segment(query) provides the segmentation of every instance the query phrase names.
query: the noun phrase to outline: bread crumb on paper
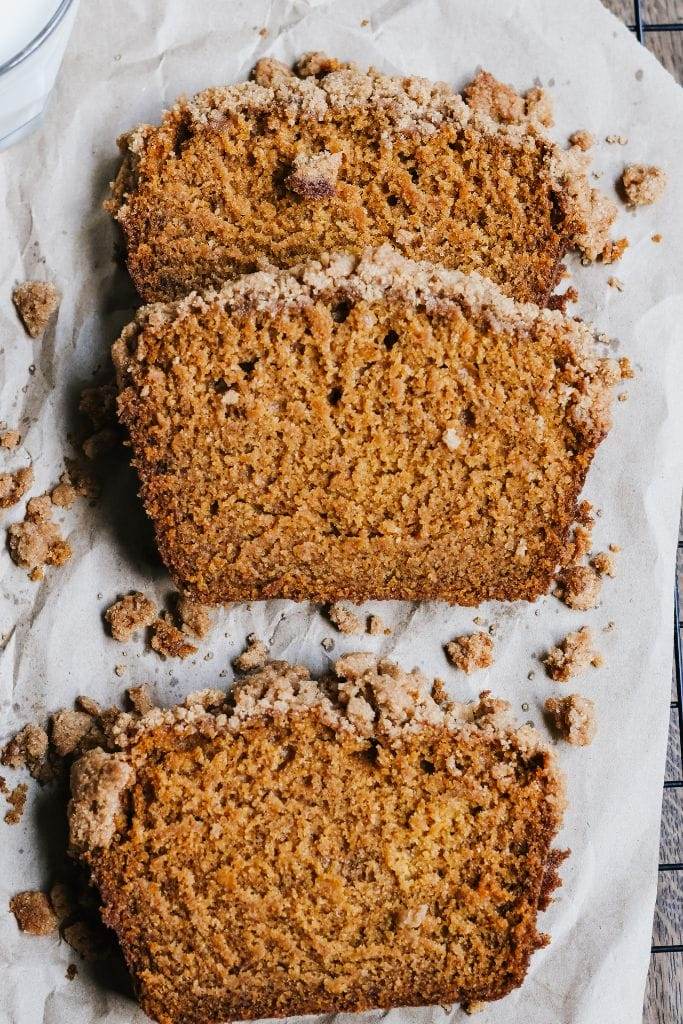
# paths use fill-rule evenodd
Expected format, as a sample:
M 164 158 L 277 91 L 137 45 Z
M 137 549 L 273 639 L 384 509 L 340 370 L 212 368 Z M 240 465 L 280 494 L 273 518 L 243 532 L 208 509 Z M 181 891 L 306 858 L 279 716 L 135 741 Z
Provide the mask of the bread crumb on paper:
M 392 629 L 388 626 L 385 625 L 381 617 L 375 614 L 371 614 L 368 618 L 367 632 L 371 635 L 382 635 L 387 636 L 392 634 Z
M 17 448 L 21 441 L 21 434 L 16 430 L 11 429 L 0 432 L 0 448 L 7 450 L 13 450 Z
M 487 633 L 480 632 L 474 634 L 464 635 L 457 637 L 446 645 L 445 650 L 450 661 L 456 668 L 468 674 L 491 666 L 494 662 L 493 653 L 493 642 Z
M 43 891 L 29 890 L 18 893 L 10 900 L 9 907 L 16 920 L 21 931 L 34 936 L 43 936 L 51 934 L 57 930 L 57 918 L 50 904 L 48 897 Z
M 622 134 L 610 134 L 605 137 L 605 143 L 612 145 L 619 145 L 623 146 L 628 144 L 628 138 Z
M 617 240 L 608 242 L 603 248 L 601 253 L 601 257 L 603 264 L 610 265 L 620 260 L 629 245 L 629 240 L 625 237 Z
M 179 595 L 177 605 L 177 612 L 183 631 L 203 640 L 211 629 L 213 621 L 208 607 L 187 596 Z
M 48 282 L 28 281 L 17 286 L 12 293 L 12 300 L 20 318 L 27 332 L 31 338 L 38 338 L 44 333 L 53 315 L 57 312 L 60 302 L 60 293 L 54 285 Z
M 152 625 L 157 615 L 157 609 L 155 603 L 141 592 L 134 591 L 113 603 L 105 612 L 105 619 L 109 626 L 113 638 L 120 642 L 127 642 L 138 631 Z
M 614 276 L 610 276 L 607 281 L 608 285 L 612 288 L 622 293 L 624 289 L 624 283 L 618 278 Z
M 597 721 L 594 702 L 590 699 L 577 694 L 572 694 L 565 697 L 550 697 L 545 701 L 544 709 L 553 727 L 563 739 L 574 746 L 585 746 L 591 744 L 597 732 Z
M 584 611 L 596 608 L 599 602 L 601 587 L 600 577 L 593 567 L 582 565 L 572 565 L 560 572 L 557 578 L 557 584 L 556 595 L 569 607 L 576 610 Z
M 360 634 L 365 632 L 364 625 L 358 615 L 341 602 L 336 602 L 329 606 L 327 613 L 329 620 L 335 625 L 339 632 L 349 635 Z
M 610 552 L 599 552 L 591 559 L 590 564 L 597 573 L 601 576 L 607 576 L 613 579 L 616 575 L 616 562 L 613 556 Z
M 48 754 L 49 742 L 47 732 L 41 727 L 32 723 L 25 725 L 5 746 L 0 755 L 0 761 L 3 765 L 15 769 L 26 768 L 32 776 L 37 777 L 44 765 Z
M 232 665 L 235 670 L 239 672 L 246 672 L 256 669 L 262 668 L 268 660 L 269 651 L 266 645 L 254 633 L 247 635 L 247 647 L 240 655 L 233 659 Z
M 21 468 L 11 473 L 0 473 L 0 509 L 8 508 L 18 503 L 33 483 L 33 470 L 30 466 Z
M 19 823 L 24 812 L 28 790 L 26 783 L 20 783 L 12 789 L 7 796 L 7 800 L 10 806 L 4 816 L 5 823 L 9 825 L 15 825 Z
M 662 168 L 652 165 L 633 164 L 626 167 L 621 178 L 621 183 L 628 203 L 632 206 L 652 205 L 662 198 L 667 186 L 668 176 Z
M 544 664 L 547 674 L 554 680 L 558 682 L 565 682 L 582 672 L 589 667 L 600 667 L 603 663 L 602 655 L 594 649 L 592 632 L 586 627 L 582 627 L 579 631 L 567 634 L 556 647 L 551 648 L 544 659 Z
M 68 542 L 62 537 L 59 527 L 51 518 L 52 502 L 48 493 L 31 498 L 27 503 L 25 517 L 22 522 L 11 524 L 8 530 L 8 545 L 10 556 L 16 565 L 28 570 L 30 579 L 39 580 L 44 576 L 44 566 L 60 567 L 71 557 L 72 551 Z
M 148 687 L 143 684 L 135 687 L 128 688 L 126 691 L 126 697 L 133 709 L 140 715 L 145 715 L 155 707 Z
M 152 632 L 150 642 L 152 649 L 165 658 L 178 658 L 182 660 L 197 652 L 198 648 L 194 645 L 188 642 L 185 634 L 166 618 L 158 617 L 152 624 Z
M 582 151 L 587 151 L 595 145 L 595 138 L 588 130 L 578 130 L 569 135 L 569 141 L 571 145 L 577 147 Z

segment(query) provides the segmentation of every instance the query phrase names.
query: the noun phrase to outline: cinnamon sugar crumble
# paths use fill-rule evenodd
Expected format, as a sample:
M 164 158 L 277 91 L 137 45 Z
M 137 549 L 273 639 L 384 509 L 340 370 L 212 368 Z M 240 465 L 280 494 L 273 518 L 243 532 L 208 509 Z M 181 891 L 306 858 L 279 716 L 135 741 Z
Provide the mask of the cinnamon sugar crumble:
M 608 285 L 612 288 L 619 291 L 619 292 L 623 292 L 624 288 L 624 283 L 618 278 L 614 276 L 610 276 L 607 281 Z
M 0 433 L 0 448 L 7 450 L 15 450 L 19 445 L 21 440 L 21 436 L 19 432 L 15 430 L 6 430 Z
M 140 715 L 144 715 L 153 710 L 154 706 L 148 686 L 143 685 L 137 686 L 126 689 L 126 696 L 133 709 Z
M 590 564 L 600 576 L 608 576 L 612 578 L 616 576 L 616 563 L 614 557 L 609 552 L 598 552 L 591 560 Z
M 327 613 L 329 619 L 341 633 L 350 635 L 363 633 L 365 631 L 362 621 L 354 612 L 341 602 L 336 602 L 329 606 Z
M 337 180 L 342 163 L 342 154 L 325 151 L 312 155 L 300 154 L 295 158 L 292 170 L 285 181 L 289 189 L 304 199 L 310 199 L 317 200 L 331 197 L 336 192 Z
M 25 517 L 22 522 L 12 524 L 8 529 L 8 546 L 11 558 L 18 566 L 27 569 L 32 580 L 39 580 L 43 578 L 45 566 L 61 567 L 71 557 L 72 551 L 68 542 L 62 537 L 59 527 L 51 518 L 52 503 L 49 495 L 45 494 L 30 499 L 27 503 Z
M 603 248 L 600 254 L 603 264 L 610 265 L 620 260 L 629 245 L 628 238 L 622 238 L 615 241 L 608 242 Z
M 0 763 L 14 769 L 27 768 L 32 777 L 39 777 L 47 759 L 49 744 L 48 736 L 45 730 L 33 723 L 29 723 L 20 730 L 4 747 L 0 756 Z
M 34 936 L 44 936 L 55 932 L 57 928 L 57 919 L 46 894 L 40 891 L 29 890 L 18 893 L 10 901 L 9 907 L 16 920 L 21 931 Z
M 628 144 L 628 139 L 626 136 L 619 134 L 609 134 L 605 139 L 606 143 L 614 145 L 614 144 L 623 146 Z
M 577 130 L 570 135 L 569 140 L 570 144 L 577 147 L 583 152 L 587 151 L 593 147 L 595 143 L 595 138 L 588 130 Z
M 491 666 L 494 662 L 493 653 L 493 641 L 487 633 L 480 632 L 474 634 L 464 635 L 457 637 L 446 645 L 445 650 L 450 661 L 456 668 L 468 674 Z
M 592 566 L 578 565 L 572 565 L 561 571 L 557 578 L 557 584 L 556 594 L 567 606 L 573 609 L 583 611 L 596 608 L 599 602 L 601 588 L 600 577 Z
M 650 205 L 661 199 L 667 187 L 668 177 L 664 170 L 656 166 L 634 164 L 626 167 L 622 175 L 621 182 L 628 203 L 633 206 Z
M 152 649 L 165 658 L 178 658 L 182 660 L 197 652 L 198 648 L 187 641 L 186 636 L 182 631 L 165 618 L 159 617 L 152 622 L 152 632 L 150 642 Z
M 211 629 L 213 621 L 208 607 L 187 596 L 179 595 L 177 606 L 177 612 L 183 631 L 195 636 L 200 639 L 204 639 Z
M 557 647 L 551 648 L 543 661 L 548 675 L 557 682 L 565 682 L 589 667 L 600 667 L 603 663 L 602 656 L 593 648 L 593 637 L 591 631 L 586 627 L 582 627 L 579 631 L 568 634 Z
M 64 758 L 78 750 L 82 750 L 88 738 L 95 742 L 100 739 L 101 735 L 91 716 L 83 711 L 73 710 L 59 710 L 52 718 L 52 727 L 50 737 L 50 743 L 56 754 L 60 757 Z
M 371 614 L 368 618 L 367 632 L 371 635 L 382 635 L 387 636 L 392 634 L 392 629 L 388 626 L 386 626 L 381 617 L 375 614 Z
M 544 706 L 545 711 L 553 727 L 568 743 L 578 746 L 585 746 L 591 744 L 597 732 L 597 721 L 594 702 L 590 699 L 577 694 L 572 694 L 565 697 L 551 697 L 546 700 Z
M 78 497 L 78 493 L 72 483 L 68 473 L 63 473 L 58 484 L 53 489 L 50 493 L 50 497 L 53 505 L 67 509 L 71 507 Z
M 504 124 L 520 124 L 526 121 L 534 121 L 546 127 L 552 127 L 554 123 L 552 103 L 549 94 L 539 87 L 533 87 L 522 96 L 510 86 L 499 81 L 487 71 L 481 69 L 472 82 L 467 85 L 463 92 L 463 96 L 469 107 L 474 110 Z
M 28 788 L 25 783 L 20 783 L 12 789 L 7 796 L 7 800 L 10 805 L 10 809 L 5 813 L 4 818 L 5 823 L 9 825 L 15 825 L 19 823 L 24 812 L 27 796 Z
M 239 672 L 248 672 L 252 670 L 262 668 L 268 660 L 269 653 L 266 645 L 254 633 L 247 635 L 247 647 L 241 654 L 234 659 L 232 663 L 235 670 Z
M 33 471 L 31 467 L 24 467 L 12 473 L 0 473 L 0 509 L 8 508 L 19 502 L 23 496 L 33 483 Z
M 48 282 L 30 281 L 17 286 L 12 293 L 12 299 L 21 320 L 27 332 L 31 338 L 36 338 L 42 335 L 46 329 L 53 315 L 58 309 L 60 301 L 60 294 L 54 285 Z
M 110 628 L 111 634 L 114 639 L 123 643 L 128 641 L 140 630 L 152 625 L 157 615 L 157 609 L 155 603 L 141 592 L 132 592 L 113 603 L 105 612 L 104 617 Z

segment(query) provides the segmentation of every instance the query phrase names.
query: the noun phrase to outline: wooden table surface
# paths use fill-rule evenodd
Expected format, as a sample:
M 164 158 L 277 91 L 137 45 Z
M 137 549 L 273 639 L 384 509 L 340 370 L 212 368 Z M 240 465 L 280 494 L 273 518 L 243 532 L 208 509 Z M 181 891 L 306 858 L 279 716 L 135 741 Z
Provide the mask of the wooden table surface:
M 643 1024 L 683 1024 L 683 953 L 658 953 L 651 957 L 643 1014 Z M 661 872 L 653 932 L 653 945 L 683 944 L 683 872 Z M 683 863 L 683 789 L 664 790 L 660 851 L 660 863 Z M 658 32 L 646 34 L 646 45 L 679 82 L 683 84 L 683 32 Z M 650 23 L 683 22 L 683 0 L 641 0 L 641 10 L 644 21 Z M 682 779 L 681 747 L 676 710 L 672 710 L 666 775 L 667 779 Z M 634 0 L 603 0 L 606 6 L 630 25 L 634 22 Z M 679 562 L 679 584 L 683 597 L 683 558 Z M 672 687 L 672 700 L 675 696 L 675 682 Z

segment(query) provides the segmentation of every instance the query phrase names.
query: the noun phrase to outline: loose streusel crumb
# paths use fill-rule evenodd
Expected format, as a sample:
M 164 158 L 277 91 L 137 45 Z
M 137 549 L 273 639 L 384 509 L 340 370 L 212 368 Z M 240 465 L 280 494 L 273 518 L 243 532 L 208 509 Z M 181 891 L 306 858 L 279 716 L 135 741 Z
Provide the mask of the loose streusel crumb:
M 51 519 L 52 503 L 49 495 L 45 494 L 30 499 L 27 503 L 25 519 L 21 522 L 12 524 L 8 529 L 8 546 L 11 557 L 15 564 L 28 570 L 30 578 L 35 580 L 42 579 L 44 566 L 60 567 L 71 557 L 72 551 L 67 541 L 62 537 L 59 527 Z
M 19 432 L 15 430 L 6 430 L 0 433 L 0 447 L 7 450 L 13 450 L 20 445 L 21 437 Z
M 114 673 L 119 677 L 122 677 L 125 673 L 127 667 L 123 664 L 117 664 L 114 669 Z
M 25 783 L 20 783 L 12 789 L 7 796 L 7 800 L 10 805 L 10 809 L 5 813 L 4 818 L 5 823 L 9 825 L 15 825 L 19 823 L 24 811 L 27 798 L 28 788 Z
M 157 608 L 153 601 L 140 592 L 132 592 L 112 604 L 105 612 L 105 620 L 109 625 L 113 639 L 124 643 L 130 640 L 136 632 L 149 626 L 155 621 L 157 614 Z
M 102 707 L 97 701 L 86 695 L 79 695 L 75 701 L 76 707 L 80 710 L 88 714 L 92 717 L 97 718 L 102 712 Z
M 445 650 L 450 661 L 456 668 L 468 674 L 491 666 L 494 662 L 493 653 L 493 641 L 487 633 L 480 632 L 474 634 L 464 635 L 457 637 L 446 645 Z
M 587 151 L 593 147 L 595 143 L 595 138 L 588 130 L 578 130 L 570 135 L 569 140 L 570 144 L 577 147 L 582 151 Z
M 626 136 L 619 134 L 611 134 L 605 137 L 605 141 L 609 144 L 624 145 L 628 144 L 628 139 Z
M 67 509 L 71 507 L 78 497 L 78 493 L 72 483 L 68 473 L 65 473 L 60 476 L 60 480 L 50 493 L 50 497 L 53 505 Z
M 51 907 L 47 896 L 44 892 L 30 890 L 18 893 L 10 901 L 9 907 L 14 916 L 21 931 L 34 936 L 43 936 L 55 932 L 57 928 L 57 919 Z
M 303 667 L 274 662 L 241 683 L 227 696 L 219 691 L 212 710 L 190 698 L 182 705 L 120 720 L 108 749 L 86 753 L 71 769 L 70 851 L 83 863 L 102 898 L 102 917 L 117 933 L 144 1010 L 155 1019 L 204 1022 L 364 1010 L 372 1006 L 415 1005 L 500 998 L 523 981 L 532 952 L 548 942 L 538 929 L 538 911 L 547 907 L 561 854 L 551 849 L 564 809 L 563 784 L 554 758 L 533 727 L 515 725 L 508 705 L 484 693 L 475 704 L 440 703 L 442 694 L 425 675 L 358 652 L 341 658 L 321 685 Z M 371 949 L 381 969 L 370 977 L 359 951 Z M 435 945 L 450 950 L 447 960 L 435 955 Z
M 31 281 L 22 284 L 15 288 L 12 294 L 12 300 L 23 324 L 30 337 L 36 338 L 42 335 L 47 327 L 53 314 L 58 310 L 61 295 L 54 285 L 48 282 Z
M 545 303 L 559 280 L 564 254 L 575 248 L 594 260 L 603 248 L 615 216 L 615 204 L 588 185 L 586 155 L 577 148 L 562 150 L 542 129 L 553 122 L 549 95 L 535 86 L 523 97 L 482 71 L 461 96 L 448 85 L 415 77 L 392 77 L 318 54 L 302 56 L 294 71 L 271 59 L 259 61 L 252 82 L 211 89 L 176 103 L 158 126 L 140 125 L 118 140 L 125 157 L 106 207 L 123 226 L 129 271 L 145 301 L 164 301 L 216 286 L 265 262 L 286 267 L 337 249 L 354 255 L 385 241 L 403 247 L 407 256 L 485 274 L 518 300 Z M 324 202 L 304 202 L 283 180 L 294 162 L 324 153 L 343 158 L 342 172 L 331 195 L 332 171 L 318 179 L 328 195 Z
M 610 276 L 607 281 L 608 285 L 612 288 L 621 292 L 623 292 L 624 288 L 624 283 L 618 278 L 614 276 Z
M 254 633 L 247 635 L 247 646 L 245 650 L 233 660 L 232 664 L 234 669 L 239 672 L 246 672 L 256 669 L 262 669 L 268 660 L 269 653 L 267 647 Z
M 668 178 L 666 172 L 660 167 L 635 164 L 627 166 L 622 175 L 621 181 L 625 195 L 629 204 L 633 206 L 650 205 L 660 200 L 666 189 Z
M 24 467 L 12 473 L 0 473 L 0 509 L 4 508 L 8 508 L 19 502 L 23 496 L 33 483 L 33 471 L 31 467 Z
M 597 731 L 597 722 L 594 702 L 590 699 L 577 694 L 572 694 L 565 697 L 550 697 L 545 701 L 544 708 L 555 730 L 570 744 L 580 746 L 589 745 L 593 740 Z
M 620 372 L 621 380 L 633 379 L 636 376 L 629 358 L 630 357 L 624 356 L 619 358 L 618 363 Z
M 4 765 L 14 769 L 27 768 L 30 774 L 35 777 L 40 775 L 47 758 L 49 746 L 48 735 L 44 729 L 33 723 L 29 723 L 25 726 L 6 744 L 0 756 L 0 762 Z
M 337 181 L 342 162 L 342 153 L 333 153 L 324 150 L 320 153 L 310 155 L 300 154 L 294 158 L 292 170 L 285 180 L 286 186 L 303 199 L 319 200 L 329 198 L 335 194 L 337 186 Z
M 368 623 L 367 630 L 370 635 L 382 635 L 386 636 L 391 635 L 392 629 L 388 626 L 386 626 L 381 617 L 375 614 L 371 614 L 368 618 Z
M 84 454 L 89 460 L 94 461 L 108 454 L 116 448 L 120 443 L 120 436 L 118 432 L 112 428 L 106 427 L 84 440 L 81 447 Z
M 204 640 L 212 627 L 213 621 L 208 608 L 190 597 L 179 595 L 177 606 L 177 612 L 183 631 Z
M 629 245 L 628 239 L 624 237 L 615 241 L 607 243 L 604 247 L 601 253 L 601 257 L 603 264 L 610 265 L 620 260 Z
M 605 552 L 598 552 L 591 560 L 590 564 L 600 576 L 608 576 L 612 578 L 616 576 L 616 563 L 611 553 Z
M 560 643 L 557 647 L 551 648 L 543 661 L 548 675 L 557 682 L 565 682 L 589 667 L 600 667 L 603 662 L 602 656 L 593 648 L 593 637 L 589 627 L 583 627 L 577 632 L 569 633 Z
M 57 712 L 52 718 L 52 725 L 50 737 L 51 746 L 59 757 L 65 757 L 87 746 L 86 740 L 90 736 L 98 736 L 100 731 L 96 729 L 92 716 L 82 711 L 65 709 Z
M 140 714 L 144 715 L 151 711 L 155 706 L 152 700 L 148 687 L 143 684 L 139 686 L 126 689 L 126 696 L 133 709 Z
M 198 648 L 187 641 L 186 635 L 166 618 L 158 617 L 152 624 L 152 631 L 150 641 L 151 648 L 164 658 L 178 658 L 182 660 L 197 652 Z
M 321 640 L 321 645 L 325 651 L 329 653 L 334 649 L 335 643 L 333 638 L 329 637 L 326 637 Z
M 489 1001 L 483 1001 L 479 1000 L 463 1004 L 462 1007 L 463 1011 L 468 1015 L 475 1015 L 487 1009 L 489 1005 Z
M 660 244 L 663 240 L 663 236 L 659 233 L 654 233 L 651 237 L 652 242 L 656 244 Z
M 363 633 L 365 630 L 362 622 L 359 616 L 341 602 L 335 602 L 328 608 L 327 613 L 329 619 L 336 628 L 342 633 L 351 635 Z
M 620 553 L 622 549 L 620 545 L 614 543 L 610 543 L 608 546 L 610 552 L 615 553 Z
M 601 587 L 600 577 L 593 567 L 582 565 L 573 565 L 563 570 L 558 576 L 556 594 L 567 606 L 573 609 L 583 611 L 596 608 L 599 602 Z

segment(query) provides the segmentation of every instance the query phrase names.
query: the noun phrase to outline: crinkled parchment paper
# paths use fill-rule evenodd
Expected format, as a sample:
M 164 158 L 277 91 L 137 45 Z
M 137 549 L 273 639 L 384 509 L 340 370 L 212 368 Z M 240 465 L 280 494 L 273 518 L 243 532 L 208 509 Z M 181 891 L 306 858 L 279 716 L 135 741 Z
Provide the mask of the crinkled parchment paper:
M 34 463 L 37 493 L 58 481 L 79 388 L 107 365 L 109 346 L 129 317 L 134 298 L 124 273 L 112 262 L 114 231 L 100 205 L 117 164 L 114 137 L 139 121 L 155 121 L 178 94 L 244 78 L 257 58 L 268 53 L 289 61 L 305 50 L 320 49 L 392 72 L 416 74 L 463 85 L 481 64 L 521 89 L 540 79 L 555 98 L 558 140 L 581 127 L 597 135 L 595 162 L 608 193 L 626 161 L 664 165 L 672 178 L 666 198 L 653 208 L 621 213 L 617 231 L 632 243 L 621 263 L 612 267 L 571 265 L 581 294 L 579 311 L 617 339 L 615 351 L 631 357 L 638 376 L 627 385 L 631 400 L 615 405 L 615 427 L 599 451 L 585 493 L 604 513 L 597 521 L 595 549 L 619 543 L 618 578 L 605 582 L 601 606 L 591 613 L 572 612 L 550 596 L 533 606 L 485 605 L 478 614 L 495 627 L 496 664 L 469 679 L 447 666 L 441 644 L 471 626 L 475 612 L 436 604 L 372 606 L 395 628 L 392 637 L 341 638 L 313 606 L 288 602 L 236 606 L 219 614 L 215 630 L 191 661 L 163 662 L 139 641 L 120 646 L 105 634 L 101 612 L 119 593 L 139 587 L 163 599 L 171 589 L 165 573 L 149 556 L 149 535 L 135 497 L 135 479 L 122 458 L 108 463 L 103 499 L 93 508 L 83 501 L 60 517 L 75 551 L 71 562 L 36 585 L 0 553 L 0 737 L 85 693 L 110 702 L 127 686 L 149 680 L 158 700 L 169 703 L 193 689 L 231 680 L 230 662 L 252 630 L 271 642 L 273 654 L 322 669 L 333 655 L 356 647 L 371 649 L 442 677 L 460 698 L 487 687 L 510 700 L 520 718 L 542 723 L 542 700 L 559 688 L 545 677 L 536 655 L 584 622 L 595 628 L 606 663 L 568 686 L 596 699 L 599 717 L 598 738 L 590 749 L 559 748 L 572 799 L 561 842 L 573 849 L 557 899 L 541 920 L 553 943 L 535 956 L 524 988 L 481 1013 L 482 1024 L 639 1024 L 652 923 L 671 666 L 671 597 L 681 472 L 681 354 L 683 231 L 683 93 L 657 63 L 596 0 L 353 0 L 349 2 L 186 0 L 91 0 L 83 5 L 42 132 L 0 157 L 0 418 L 24 433 L 21 449 L 1 456 L 2 468 Z M 35 788 L 21 826 L 0 830 L 0 1021 L 4 1024 L 142 1021 L 143 1015 L 128 998 L 81 966 L 77 981 L 65 980 L 65 967 L 75 956 L 63 941 L 22 936 L 5 907 L 16 890 L 49 882 L 50 856 L 37 837 L 50 828 L 49 797 Z M 39 344 L 25 338 L 9 301 L 12 285 L 25 277 L 53 278 L 65 293 L 57 325 Z M 396 1023 L 461 1019 L 461 1011 L 439 1008 L 390 1011 Z M 3 514 L 3 525 L 23 517 L 23 504 Z M 629 138 L 624 146 L 604 144 L 611 133 Z M 332 656 L 319 645 L 324 636 L 335 636 Z M 606 285 L 612 274 L 623 280 L 623 293 Z

